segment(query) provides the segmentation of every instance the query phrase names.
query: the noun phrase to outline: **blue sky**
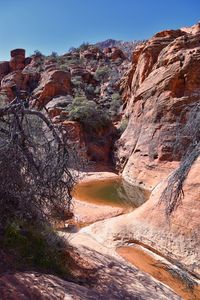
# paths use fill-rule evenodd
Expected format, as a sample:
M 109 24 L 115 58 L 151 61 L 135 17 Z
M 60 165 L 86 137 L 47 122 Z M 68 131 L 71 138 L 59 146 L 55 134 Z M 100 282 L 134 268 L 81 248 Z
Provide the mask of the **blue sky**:
M 200 21 L 200 0 L 136 0 L 53 0 L 0 0 L 0 60 L 9 59 L 9 53 L 11 49 L 18 48 L 25 48 L 27 52 L 27 56 L 33 53 L 36 49 L 45 54 L 50 54 L 53 50 L 61 54 L 67 52 L 68 48 L 72 46 L 77 46 L 84 42 L 95 42 L 111 38 L 123 40 L 128 40 L 145 39 L 150 37 L 155 33 L 164 29 L 175 29 L 185 26 L 189 26 Z

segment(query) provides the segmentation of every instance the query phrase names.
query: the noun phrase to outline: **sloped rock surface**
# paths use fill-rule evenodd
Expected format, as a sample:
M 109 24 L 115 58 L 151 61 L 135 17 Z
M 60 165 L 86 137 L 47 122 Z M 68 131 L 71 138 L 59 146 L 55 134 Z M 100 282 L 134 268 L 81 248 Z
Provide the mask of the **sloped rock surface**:
M 44 72 L 41 79 L 40 83 L 36 90 L 34 91 L 34 95 L 38 100 L 38 106 L 40 107 L 45 104 L 49 102 L 53 97 L 65 94 L 70 94 L 71 92 L 71 77 L 69 72 L 60 70 L 52 70 L 45 72 Z
M 134 51 L 132 59 L 132 66 L 128 74 L 122 82 L 122 87 L 126 104 L 125 113 L 127 117 L 130 117 L 128 126 L 118 143 L 118 156 L 123 167 L 123 175 L 127 181 L 144 184 L 147 189 L 151 189 L 177 165 L 176 161 L 180 159 L 182 153 L 174 153 L 174 145 L 177 130 L 181 124 L 182 120 L 179 120 L 180 114 L 190 105 L 199 101 L 200 89 L 200 46 L 199 42 L 200 32 L 190 33 L 180 30 L 168 30 L 157 34 L 145 44 L 140 46 Z M 148 175 L 153 174 L 153 177 Z
M 129 118 L 128 126 L 118 143 L 118 157 L 123 170 L 122 175 L 129 183 L 140 186 L 152 192 L 150 199 L 142 206 L 127 217 L 123 216 L 112 220 L 110 224 L 104 224 L 104 228 L 114 228 L 112 233 L 105 229 L 104 233 L 107 239 L 112 236 L 111 240 L 135 240 L 153 248 L 165 255 L 180 262 L 192 272 L 200 275 L 199 259 L 200 255 L 200 240 L 199 236 L 200 230 L 199 207 L 200 192 L 199 169 L 199 158 L 193 166 L 183 186 L 184 197 L 182 203 L 168 219 L 165 214 L 164 205 L 158 205 L 161 194 L 167 183 L 167 176 L 179 166 L 179 162 L 182 156 L 181 150 L 177 152 L 175 146 L 177 130 L 184 125 L 187 119 L 184 111 L 190 111 L 193 104 L 199 103 L 200 89 L 200 46 L 199 42 L 200 34 L 199 24 L 191 28 L 186 30 L 170 30 L 161 32 L 157 34 L 145 44 L 137 48 L 132 57 L 132 66 L 127 77 L 123 79 L 122 84 L 126 108 L 125 113 Z M 187 135 L 186 139 L 191 138 Z

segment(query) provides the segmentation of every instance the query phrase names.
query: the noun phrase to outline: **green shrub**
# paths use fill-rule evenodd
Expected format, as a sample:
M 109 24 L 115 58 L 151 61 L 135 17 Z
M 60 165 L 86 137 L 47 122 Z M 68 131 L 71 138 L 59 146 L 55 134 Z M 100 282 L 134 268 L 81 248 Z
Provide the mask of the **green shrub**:
M 86 91 L 89 95 L 93 95 L 94 93 L 95 88 L 94 87 L 92 84 L 88 84 L 90 85 L 87 85 L 85 91 L 86 89 Z
M 50 56 L 54 58 L 57 58 L 58 57 L 58 53 L 54 51 L 53 50 Z
M 106 80 L 109 76 L 110 72 L 110 68 L 106 66 L 102 67 L 100 67 L 96 70 L 95 74 L 95 78 L 100 81 Z
M 122 101 L 119 93 L 114 93 L 114 95 L 113 93 L 111 97 L 112 101 L 110 103 L 110 107 L 109 112 L 112 117 L 117 116 L 119 113 L 120 108 L 122 104 Z
M 83 126 L 90 130 L 96 130 L 105 127 L 110 121 L 109 116 L 103 111 L 99 110 L 95 102 L 93 101 L 89 101 L 86 97 L 82 96 L 75 98 L 71 106 L 69 114 L 69 118 L 72 120 L 80 122 Z
M 82 77 L 80 76 L 76 76 L 72 78 L 72 82 L 75 87 L 78 87 L 83 85 Z
M 97 94 L 101 93 L 100 92 L 100 87 L 98 85 L 95 89 L 94 93 Z
M 122 134 L 125 130 L 127 128 L 129 119 L 127 117 L 125 120 L 124 118 L 121 122 L 120 126 L 118 130 L 119 134 L 122 135 Z
M 69 69 L 69 64 L 67 63 L 61 63 L 63 64 L 59 64 L 59 66 L 60 70 L 65 71 Z
M 78 51 L 79 50 L 83 51 L 88 49 L 90 45 L 88 42 L 84 42 L 78 47 Z
M 35 50 L 34 53 L 35 56 L 38 57 L 43 57 L 44 56 L 41 51 L 37 50 Z
M 22 265 L 42 269 L 40 270 L 51 272 L 63 276 L 69 275 L 68 263 L 67 258 L 65 251 L 65 245 L 63 240 L 59 237 L 49 228 L 38 228 L 30 224 L 25 223 L 19 222 L 13 222 L 8 225 L 3 236 L 0 241 L 1 243 L 1 247 L 10 251 L 14 251 L 16 257 L 20 257 L 20 261 L 16 267 L 20 267 Z M 51 243 L 49 236 L 51 236 Z
M 119 93 L 113 93 L 111 97 L 113 101 L 117 101 L 120 100 L 121 102 L 121 97 Z
M 6 94 L 1 93 L 0 96 L 0 108 L 4 107 L 8 102 L 9 104 L 9 100 Z

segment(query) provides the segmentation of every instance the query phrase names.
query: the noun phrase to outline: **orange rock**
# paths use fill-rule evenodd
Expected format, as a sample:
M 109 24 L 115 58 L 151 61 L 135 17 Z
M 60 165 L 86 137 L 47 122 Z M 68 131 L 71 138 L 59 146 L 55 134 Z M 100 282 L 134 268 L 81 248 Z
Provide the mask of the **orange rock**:
M 178 125 L 178 117 L 185 107 L 199 100 L 200 90 L 200 54 L 199 33 L 191 34 L 181 30 L 169 30 L 158 33 L 145 43 L 136 48 L 132 57 L 132 66 L 129 72 L 122 82 L 123 97 L 126 104 L 125 115 L 130 118 L 128 126 L 118 143 L 118 154 L 121 164 L 125 164 L 123 173 L 127 181 L 136 183 L 145 182 L 146 188 L 151 189 L 177 165 L 175 161 L 181 157 L 181 153 L 174 153 L 174 144 Z M 155 174 L 154 180 L 150 174 Z
M 200 263 L 199 259 L 200 255 L 200 241 L 199 234 L 200 230 L 199 211 L 200 187 L 199 177 L 200 157 L 193 166 L 184 185 L 184 198 L 181 205 L 175 211 L 170 219 L 166 218 L 164 205 L 159 205 L 158 203 L 161 193 L 166 185 L 166 181 L 161 181 L 152 192 L 150 199 L 137 209 L 128 214 L 93 224 L 86 231 L 89 236 L 93 236 L 96 240 L 110 248 L 111 246 L 116 247 L 129 243 L 143 244 L 147 248 L 154 249 L 154 251 L 169 259 L 178 263 L 194 274 L 200 277 Z
M 2 80 L 2 78 L 10 72 L 10 69 L 9 62 L 5 61 L 1 62 L 0 63 L 0 80 Z
M 175 152 L 175 144 L 178 127 L 183 126 L 183 118 L 180 123 L 180 116 L 186 108 L 191 109 L 190 105 L 199 102 L 200 90 L 200 62 L 199 25 L 187 30 L 164 31 L 157 34 L 144 44 L 134 51 L 131 69 L 122 83 L 123 95 L 126 107 L 125 114 L 130 117 L 128 126 L 118 142 L 118 157 L 123 169 L 123 178 L 133 185 L 138 185 L 152 192 L 150 199 L 129 217 L 119 219 L 113 223 L 107 224 L 108 228 L 115 227 L 114 232 L 108 233 L 118 239 L 117 235 L 123 238 L 125 233 L 127 240 L 135 240 L 143 243 L 155 249 L 163 254 L 180 262 L 193 272 L 200 274 L 200 265 L 199 261 L 200 253 L 200 229 L 199 210 L 200 188 L 199 174 L 200 160 L 198 159 L 193 166 L 183 186 L 184 194 L 182 205 L 178 207 L 168 222 L 165 215 L 164 206 L 157 206 L 160 196 L 166 184 L 166 179 L 173 170 L 178 167 L 182 152 Z
M 84 68 L 80 66 L 71 66 L 70 70 L 71 74 L 72 77 L 79 76 L 81 77 L 84 82 L 89 83 L 94 83 L 96 82 L 93 76 L 89 71 Z
M 42 72 L 42 77 L 38 87 L 35 89 L 34 94 L 35 97 L 38 98 L 38 107 L 42 107 L 42 106 L 50 101 L 53 97 L 61 95 L 71 94 L 71 78 L 70 73 L 66 71 L 57 70 L 53 70 L 51 71 L 47 71 L 43 73 Z
M 24 69 L 23 71 L 17 70 L 19 71 L 14 71 L 3 77 L 2 81 L 1 82 L 1 90 L 5 91 L 9 99 L 11 100 L 16 96 L 13 92 L 12 87 L 15 86 L 20 90 L 25 90 L 23 91 L 31 92 L 37 84 L 39 80 L 40 76 L 39 73 L 35 72 L 34 70 L 30 72 L 30 70 L 28 71 Z
M 99 59 L 103 57 L 104 56 L 102 51 L 97 47 L 91 46 L 89 46 L 88 49 L 80 52 L 80 58 L 91 59 Z
M 23 49 L 15 49 L 11 51 L 11 59 L 9 65 L 10 63 L 10 67 L 12 71 L 18 70 L 22 70 L 25 66 L 25 50 Z

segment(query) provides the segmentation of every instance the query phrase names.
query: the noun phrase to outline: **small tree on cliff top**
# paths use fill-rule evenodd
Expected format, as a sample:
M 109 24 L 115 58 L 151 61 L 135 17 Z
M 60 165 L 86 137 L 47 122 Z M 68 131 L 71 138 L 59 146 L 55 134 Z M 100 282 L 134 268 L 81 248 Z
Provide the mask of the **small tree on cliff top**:
M 74 183 L 74 179 L 69 171 L 69 166 L 71 162 L 71 156 L 61 129 L 60 132 L 43 113 L 29 108 L 26 102 L 16 98 L 14 102 L 0 109 L 0 206 L 0 228 L 4 227 L 12 220 L 34 220 L 34 222 L 43 222 L 48 220 L 65 219 L 70 216 L 71 190 Z

